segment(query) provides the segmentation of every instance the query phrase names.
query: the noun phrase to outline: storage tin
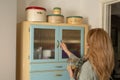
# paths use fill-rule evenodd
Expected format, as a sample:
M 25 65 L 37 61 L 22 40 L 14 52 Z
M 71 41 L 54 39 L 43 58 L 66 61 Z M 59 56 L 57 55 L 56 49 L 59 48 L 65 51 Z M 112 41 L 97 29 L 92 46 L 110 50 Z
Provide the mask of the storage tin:
M 26 8 L 26 13 L 27 21 L 41 21 L 46 22 L 46 9 L 42 7 L 35 6 L 31 6 Z
M 66 22 L 69 24 L 82 24 L 83 20 L 83 17 L 81 16 L 69 16 L 68 18 L 67 16 Z
M 53 10 L 53 14 L 61 14 L 61 8 L 57 7 L 56 6 Z
M 48 15 L 48 22 L 51 23 L 64 23 L 64 16 L 63 15 L 51 14 L 52 15 Z

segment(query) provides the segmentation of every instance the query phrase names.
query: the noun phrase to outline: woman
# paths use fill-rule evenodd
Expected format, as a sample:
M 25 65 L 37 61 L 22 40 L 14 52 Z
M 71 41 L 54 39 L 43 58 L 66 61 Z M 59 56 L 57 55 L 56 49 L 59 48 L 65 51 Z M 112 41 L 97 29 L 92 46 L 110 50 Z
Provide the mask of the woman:
M 84 55 L 84 59 L 86 60 L 82 66 L 80 71 L 79 80 L 109 80 L 111 76 L 112 70 L 113 72 L 114 64 L 114 54 L 112 45 L 111 40 L 108 34 L 103 29 L 99 28 L 95 28 L 90 30 L 89 31 L 87 35 L 87 41 L 88 47 L 88 51 L 86 55 Z M 61 43 L 61 47 L 66 53 L 69 57 L 74 57 L 75 60 L 76 57 L 68 50 L 67 46 L 63 43 Z M 73 76 L 73 72 L 72 71 L 71 66 L 68 66 L 68 69 L 67 67 L 70 77 L 71 80 L 75 80 Z

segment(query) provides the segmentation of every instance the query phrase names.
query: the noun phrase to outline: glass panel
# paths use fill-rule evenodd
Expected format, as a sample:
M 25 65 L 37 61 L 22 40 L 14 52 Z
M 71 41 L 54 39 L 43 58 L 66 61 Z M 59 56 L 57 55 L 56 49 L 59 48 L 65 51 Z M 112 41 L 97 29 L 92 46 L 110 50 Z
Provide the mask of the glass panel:
M 63 30 L 62 35 L 62 39 L 64 43 L 66 43 L 67 46 L 70 51 L 75 55 L 79 57 L 80 57 L 80 40 L 81 38 L 80 34 L 81 36 L 80 32 L 81 34 L 80 30 Z M 62 58 L 68 58 L 68 57 L 64 51 L 62 51 Z
M 55 59 L 55 51 L 54 53 L 55 45 L 55 30 L 53 29 L 34 29 L 34 59 Z

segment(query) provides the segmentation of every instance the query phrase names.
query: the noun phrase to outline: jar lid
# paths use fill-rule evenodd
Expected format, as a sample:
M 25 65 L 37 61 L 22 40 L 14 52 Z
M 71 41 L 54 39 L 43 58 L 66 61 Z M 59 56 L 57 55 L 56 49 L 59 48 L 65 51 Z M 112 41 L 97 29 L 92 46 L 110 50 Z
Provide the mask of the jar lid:
M 58 16 L 65 17 L 63 15 L 59 14 L 50 14 L 46 16 Z
M 28 7 L 24 10 L 33 9 L 39 9 L 47 11 L 46 10 L 46 9 L 42 7 L 34 6 L 30 6 Z
M 54 7 L 54 9 L 57 9 L 61 10 L 61 8 L 59 7 Z
M 69 16 L 66 18 L 84 18 L 81 16 Z

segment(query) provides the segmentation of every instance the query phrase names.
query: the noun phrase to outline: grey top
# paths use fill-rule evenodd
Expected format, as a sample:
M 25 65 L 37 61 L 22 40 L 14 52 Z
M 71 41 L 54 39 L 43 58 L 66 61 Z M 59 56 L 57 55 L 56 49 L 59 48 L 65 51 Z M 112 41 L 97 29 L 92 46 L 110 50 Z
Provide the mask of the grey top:
M 79 76 L 79 80 L 98 80 L 98 78 L 94 70 L 93 70 L 92 66 L 89 61 L 88 59 L 82 66 L 80 72 Z M 72 54 L 68 57 L 75 59 L 76 60 L 78 60 L 78 56 L 77 58 L 76 56 Z M 76 80 L 73 78 L 69 79 L 72 80 Z

